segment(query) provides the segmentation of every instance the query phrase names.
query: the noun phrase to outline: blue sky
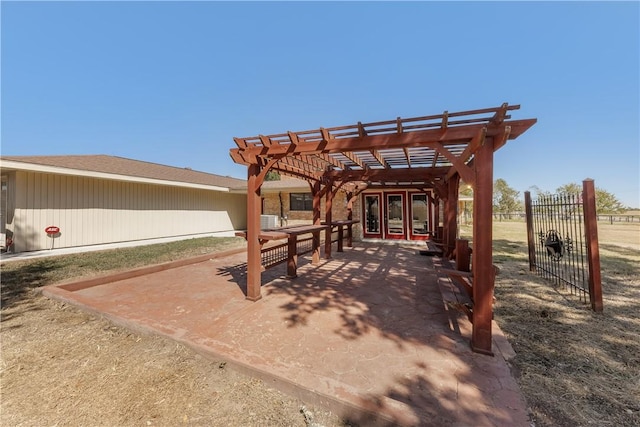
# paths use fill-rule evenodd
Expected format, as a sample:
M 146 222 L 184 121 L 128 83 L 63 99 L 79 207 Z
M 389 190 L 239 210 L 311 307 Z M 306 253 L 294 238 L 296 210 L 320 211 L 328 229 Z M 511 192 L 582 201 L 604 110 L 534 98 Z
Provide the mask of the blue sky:
M 495 174 L 521 193 L 534 185 L 551 192 L 561 185 L 593 177 L 597 186 L 614 193 L 625 205 L 640 207 L 640 49 L 640 3 L 555 2 L 446 2 L 350 2 L 258 2 L 1 2 L 2 46 L 2 155 L 108 154 L 244 178 L 247 168 L 234 164 L 227 153 L 235 145 L 232 138 L 391 119 L 497 106 L 504 102 L 522 105 L 512 118 L 538 118 L 538 124 L 496 153 Z

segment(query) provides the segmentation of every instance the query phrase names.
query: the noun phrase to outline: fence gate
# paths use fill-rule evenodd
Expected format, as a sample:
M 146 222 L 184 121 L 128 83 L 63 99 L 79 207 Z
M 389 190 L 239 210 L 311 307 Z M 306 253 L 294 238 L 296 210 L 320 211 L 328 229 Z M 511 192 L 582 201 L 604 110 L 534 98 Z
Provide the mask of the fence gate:
M 579 194 L 564 194 L 541 196 L 535 201 L 531 200 L 530 192 L 525 192 L 525 200 L 530 270 L 535 271 L 541 276 L 554 281 L 558 285 L 562 285 L 586 302 L 588 296 L 592 309 L 599 313 L 603 310 L 602 299 L 600 264 L 597 233 L 597 221 L 595 205 L 595 188 L 593 179 L 583 180 L 583 192 Z

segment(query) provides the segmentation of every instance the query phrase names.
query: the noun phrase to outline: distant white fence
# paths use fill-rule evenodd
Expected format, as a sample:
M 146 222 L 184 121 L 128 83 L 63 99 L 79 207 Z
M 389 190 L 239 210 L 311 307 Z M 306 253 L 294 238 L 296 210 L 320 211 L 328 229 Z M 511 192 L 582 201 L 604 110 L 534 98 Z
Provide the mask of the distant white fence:
M 640 222 L 640 215 L 634 214 L 600 214 L 595 216 L 598 222 L 607 222 L 611 224 L 616 223 L 636 223 Z M 493 219 L 499 221 L 520 220 L 525 221 L 526 217 L 524 212 L 504 213 L 499 213 L 493 212 Z

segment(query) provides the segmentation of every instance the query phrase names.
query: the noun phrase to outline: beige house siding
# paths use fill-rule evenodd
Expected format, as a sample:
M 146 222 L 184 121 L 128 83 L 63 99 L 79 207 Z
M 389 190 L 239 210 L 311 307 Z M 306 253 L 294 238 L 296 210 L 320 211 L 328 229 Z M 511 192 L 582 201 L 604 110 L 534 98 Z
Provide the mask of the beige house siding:
M 204 189 L 122 181 L 19 170 L 9 174 L 9 192 L 15 193 L 15 203 L 8 206 L 7 229 L 13 233 L 14 251 L 19 252 L 51 248 L 51 240 L 43 230 L 48 226 L 58 226 L 62 231 L 54 242 L 56 248 L 77 246 L 227 231 L 246 228 L 246 195 Z

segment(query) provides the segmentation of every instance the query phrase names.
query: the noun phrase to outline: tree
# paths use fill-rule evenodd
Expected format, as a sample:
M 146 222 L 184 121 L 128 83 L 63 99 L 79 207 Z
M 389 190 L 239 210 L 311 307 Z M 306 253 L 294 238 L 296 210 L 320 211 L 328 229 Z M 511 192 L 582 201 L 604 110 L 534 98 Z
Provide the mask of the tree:
M 577 194 L 581 194 L 582 192 L 582 186 L 576 183 L 570 183 L 561 186 L 556 189 L 556 193 L 560 195 Z
M 627 209 L 622 204 L 615 195 L 601 188 L 595 188 L 596 204 L 596 212 L 599 214 L 622 213 Z M 566 184 L 560 187 L 556 190 L 558 194 L 582 194 L 582 186 L 576 183 L 569 183 L 571 184 Z
M 550 196 L 551 194 L 550 192 L 546 190 L 542 190 L 541 188 L 536 185 L 532 185 L 534 186 L 529 187 L 529 190 L 534 192 L 535 197 L 538 198 L 542 196 Z
M 504 179 L 498 179 L 494 182 L 493 201 L 493 207 L 494 211 L 504 214 L 508 214 L 522 210 L 521 202 L 519 200 L 520 192 L 510 187 Z
M 281 177 L 278 172 L 271 170 L 267 172 L 264 179 L 266 181 L 276 181 L 281 180 Z
M 463 181 L 460 181 L 459 190 L 459 195 L 462 196 L 472 196 L 473 194 L 473 190 L 471 186 L 472 185 L 467 184 Z
M 596 209 L 597 213 L 622 213 L 626 211 L 625 206 L 617 199 L 615 195 L 605 190 L 600 188 L 595 188 L 596 202 Z
M 465 224 L 469 222 L 473 211 L 473 190 L 472 186 L 460 180 L 459 191 L 459 197 L 470 197 L 472 200 L 464 200 L 461 215 L 462 215 L 461 220 Z

